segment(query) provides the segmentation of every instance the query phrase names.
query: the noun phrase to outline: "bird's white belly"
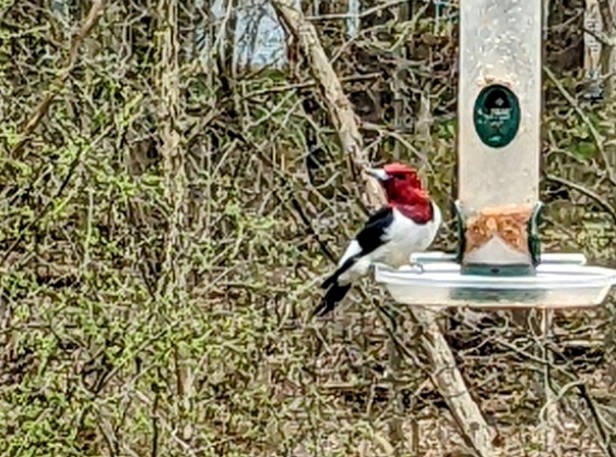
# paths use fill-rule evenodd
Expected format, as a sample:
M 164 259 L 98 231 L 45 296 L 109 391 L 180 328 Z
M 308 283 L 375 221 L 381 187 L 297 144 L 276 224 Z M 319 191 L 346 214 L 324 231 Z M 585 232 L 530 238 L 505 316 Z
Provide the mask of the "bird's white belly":
M 375 253 L 375 261 L 383 262 L 393 267 L 398 268 L 409 263 L 411 254 L 417 252 L 425 251 L 433 242 L 441 222 L 441 215 L 439 207 L 434 204 L 434 219 L 426 224 L 420 225 L 408 218 L 397 215 L 389 231 L 390 241 L 380 248 L 384 251 Z
M 409 264 L 411 253 L 420 252 L 426 250 L 431 244 L 434 238 L 436 232 L 433 228 L 431 223 L 427 225 L 419 228 L 415 226 L 412 230 L 412 237 L 409 233 L 405 236 L 396 237 L 392 238 L 390 242 L 377 249 L 374 256 L 374 261 L 379 262 L 383 262 L 393 267 L 397 268 Z

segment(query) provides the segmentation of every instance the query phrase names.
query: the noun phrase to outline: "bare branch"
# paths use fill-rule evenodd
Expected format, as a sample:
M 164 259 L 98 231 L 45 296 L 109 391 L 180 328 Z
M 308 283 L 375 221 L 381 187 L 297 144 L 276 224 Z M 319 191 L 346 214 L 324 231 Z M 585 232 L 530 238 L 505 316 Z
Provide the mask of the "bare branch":
M 34 110 L 32 115 L 26 123 L 20 136 L 20 139 L 10 154 L 14 157 L 18 156 L 30 139 L 31 134 L 46 114 L 51 104 L 55 97 L 67 80 L 75 66 L 77 59 L 79 49 L 85 39 L 97 24 L 104 11 L 106 0 L 93 0 L 92 5 L 86 17 L 82 26 L 73 39 L 70 46 L 67 60 L 56 79 L 51 85 L 43 99 Z
M 549 174 L 545 176 L 547 180 L 561 184 L 573 189 L 590 198 L 604 209 L 610 216 L 613 220 L 616 226 L 616 209 L 605 199 L 595 192 L 588 188 L 584 186 L 554 175 L 553 174 Z
M 606 151 L 604 147 L 604 139 L 598 131 L 593 123 L 579 105 L 571 94 L 567 90 L 560 81 L 556 78 L 554 74 L 548 67 L 544 66 L 544 71 L 560 92 L 573 108 L 583 122 L 588 128 L 593 138 L 595 144 L 603 160 L 609 179 L 616 186 L 616 170 L 612 167 Z

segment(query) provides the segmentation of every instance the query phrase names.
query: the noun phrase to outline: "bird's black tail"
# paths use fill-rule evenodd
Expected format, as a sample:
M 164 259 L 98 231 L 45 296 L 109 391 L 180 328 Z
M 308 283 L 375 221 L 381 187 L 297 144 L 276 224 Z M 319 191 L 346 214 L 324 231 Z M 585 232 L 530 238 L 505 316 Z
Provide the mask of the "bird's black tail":
M 333 285 L 337 283 L 339 277 L 351 267 L 356 261 L 358 256 L 355 256 L 350 258 L 343 264 L 338 268 L 322 283 L 321 288 L 324 289 L 328 289 Z
M 359 256 L 355 256 L 350 258 L 333 273 L 322 283 L 321 288 L 327 290 L 320 303 L 314 310 L 311 316 L 311 318 L 317 315 L 323 316 L 332 311 L 335 307 L 344 297 L 351 287 L 351 283 L 341 285 L 338 280 L 340 276 L 350 268 L 357 260 Z
M 314 310 L 311 317 L 318 315 L 323 316 L 331 312 L 344 297 L 351 287 L 351 284 L 340 285 L 336 280 L 330 286 L 318 305 Z

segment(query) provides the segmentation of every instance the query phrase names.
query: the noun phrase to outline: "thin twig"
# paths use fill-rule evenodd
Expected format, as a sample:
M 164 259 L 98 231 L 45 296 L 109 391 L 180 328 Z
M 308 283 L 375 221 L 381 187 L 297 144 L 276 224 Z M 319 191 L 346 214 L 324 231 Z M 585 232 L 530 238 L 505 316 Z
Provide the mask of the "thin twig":
M 547 174 L 546 179 L 553 182 L 558 183 L 575 190 L 582 194 L 587 196 L 601 206 L 611 217 L 616 225 L 616 209 L 610 203 L 595 192 L 581 185 L 557 176 L 551 174 Z
M 545 65 L 543 68 L 548 77 L 554 84 L 559 91 L 574 109 L 584 124 L 588 127 L 597 149 L 600 153 L 610 180 L 616 186 L 616 173 L 611 166 L 611 163 L 603 146 L 604 139 L 598 131 L 588 116 L 584 112 L 571 94 L 567 90 L 561 82 L 557 79 L 552 71 Z
M 316 81 L 308 81 L 306 82 L 281 85 L 250 92 L 242 97 L 242 101 L 251 99 L 258 96 L 267 95 L 293 90 L 313 88 L 317 86 Z M 352 75 L 339 78 L 343 82 L 353 82 L 371 80 L 382 77 L 382 74 L 378 73 L 370 73 L 366 74 L 362 74 Z
M 48 90 L 47 94 L 35 109 L 32 115 L 23 128 L 20 139 L 11 152 L 12 157 L 16 157 L 24 148 L 31 138 L 32 133 L 48 112 L 50 106 L 56 96 L 67 80 L 75 66 L 77 60 L 79 48 L 85 39 L 96 25 L 102 15 L 106 0 L 93 0 L 90 10 L 82 26 L 78 32 L 74 37 L 71 44 L 67 60 L 56 79 Z
M 48 201 L 39 214 L 35 217 L 22 229 L 17 237 L 4 253 L 0 261 L 0 267 L 3 266 L 11 254 L 23 240 L 25 235 L 29 230 L 33 226 L 42 220 L 52 208 L 57 198 L 64 192 L 70 181 L 85 152 L 90 150 L 110 132 L 115 125 L 110 125 L 100 133 L 98 137 L 88 145 L 80 150 L 70 164 L 68 171 L 65 177 L 55 193 Z
M 616 45 L 616 37 L 613 37 L 604 32 L 592 30 L 584 26 L 582 29 L 584 33 L 587 33 L 597 40 L 600 43 L 605 46 L 612 47 Z
M 327 14 L 315 16 L 307 16 L 306 19 L 312 22 L 331 20 L 348 19 L 359 19 L 364 18 L 377 13 L 383 10 L 400 5 L 408 1 L 409 0 L 390 0 L 390 1 L 377 5 L 355 14 L 343 13 L 337 13 Z

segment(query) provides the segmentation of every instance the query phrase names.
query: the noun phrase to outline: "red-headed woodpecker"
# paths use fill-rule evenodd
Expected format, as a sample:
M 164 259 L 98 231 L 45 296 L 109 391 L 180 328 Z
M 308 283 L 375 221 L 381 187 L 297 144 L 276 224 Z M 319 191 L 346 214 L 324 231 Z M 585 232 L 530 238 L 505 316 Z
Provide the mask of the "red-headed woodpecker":
M 338 262 L 338 267 L 323 283 L 321 287 L 327 291 L 313 314 L 322 316 L 333 310 L 344 297 L 354 281 L 368 273 L 372 263 L 379 262 L 397 268 L 410 263 L 410 255 L 414 252 L 424 251 L 432 244 L 442 220 L 441 211 L 423 188 L 415 169 L 400 163 L 386 164 L 382 169 L 372 169 L 368 172 L 379 181 L 385 192 L 388 204 L 371 215 L 362 229 L 349 244 L 345 252 Z

